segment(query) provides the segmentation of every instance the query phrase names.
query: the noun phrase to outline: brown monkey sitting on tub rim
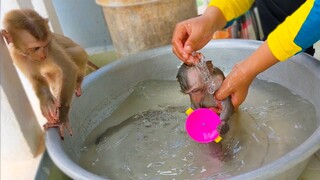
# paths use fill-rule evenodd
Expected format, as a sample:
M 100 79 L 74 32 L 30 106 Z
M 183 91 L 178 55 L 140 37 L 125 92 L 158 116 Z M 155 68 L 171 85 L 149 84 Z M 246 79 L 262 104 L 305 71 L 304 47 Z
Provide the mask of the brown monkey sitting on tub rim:
M 71 136 L 72 132 L 69 122 L 69 114 L 70 106 L 73 96 L 74 91 L 77 96 L 81 96 L 81 84 L 85 75 L 88 56 L 84 49 L 70 39 L 64 36 L 56 34 L 51 32 L 48 25 L 48 19 L 42 18 L 38 13 L 33 10 L 27 9 L 20 9 L 18 10 L 13 10 L 5 14 L 3 21 L 4 29 L 0 32 L 5 38 L 8 44 L 9 51 L 15 65 L 28 79 L 31 83 L 36 94 L 39 100 L 42 114 L 48 121 L 44 126 L 45 129 L 54 127 L 59 129 L 59 134 L 63 140 L 64 134 L 64 128 L 66 128 Z

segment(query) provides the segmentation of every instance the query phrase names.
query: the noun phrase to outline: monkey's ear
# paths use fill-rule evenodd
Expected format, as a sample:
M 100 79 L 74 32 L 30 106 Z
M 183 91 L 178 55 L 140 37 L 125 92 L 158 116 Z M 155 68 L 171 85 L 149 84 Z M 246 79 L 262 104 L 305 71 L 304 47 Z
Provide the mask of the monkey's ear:
M 47 23 L 49 23 L 49 19 L 48 18 L 44 18 L 45 23 L 49 24 Z
M 2 29 L 1 28 L 1 33 L 2 35 L 5 39 L 8 45 L 9 44 L 13 42 L 12 39 L 12 38 L 11 34 L 6 31 L 8 30 Z
M 207 68 L 208 67 L 213 68 L 214 66 L 211 60 L 210 60 L 206 61 Z

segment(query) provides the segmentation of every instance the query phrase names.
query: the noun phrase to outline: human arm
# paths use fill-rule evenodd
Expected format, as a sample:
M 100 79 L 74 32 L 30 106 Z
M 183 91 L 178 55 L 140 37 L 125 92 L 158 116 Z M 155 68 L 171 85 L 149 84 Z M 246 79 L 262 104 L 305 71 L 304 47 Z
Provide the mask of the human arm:
M 181 22 L 176 25 L 173 35 L 172 42 L 172 49 L 176 56 L 188 65 L 196 63 L 198 59 L 191 56 L 192 53 L 202 48 L 211 40 L 213 35 L 215 31 L 222 29 L 227 26 L 236 18 L 241 15 L 245 13 L 251 6 L 254 1 L 252 0 L 244 0 L 240 1 L 236 0 L 212 0 L 209 5 L 204 14 L 200 16 L 190 19 Z
M 320 23 L 320 17 L 319 13 L 320 3 L 316 1 L 310 0 L 304 4 L 273 31 L 268 38 L 251 56 L 237 64 L 227 77 L 223 84 L 216 94 L 216 99 L 223 99 L 230 95 L 231 95 L 233 105 L 237 108 L 245 99 L 247 95 L 249 86 L 253 80 L 257 75 L 270 67 L 280 61 L 283 61 L 310 46 L 320 38 L 320 33 L 318 30 Z
M 302 5 L 291 15 L 286 18 L 284 22 L 277 27 L 268 37 L 268 43 L 272 53 L 281 61 L 283 61 L 313 45 L 317 41 L 320 39 L 320 33 L 319 29 L 320 25 L 320 1 L 308 0 Z
M 269 47 L 267 42 L 264 42 L 255 52 L 246 59 L 236 64 L 232 70 L 226 78 L 223 83 L 219 90 L 216 92 L 215 96 L 218 100 L 222 100 L 226 98 L 231 94 L 231 100 L 233 105 L 236 110 L 239 106 L 245 99 L 247 95 L 249 87 L 255 77 L 260 73 L 264 71 L 279 61 L 272 53 Z
M 235 19 L 246 13 L 250 8 L 252 5 L 254 1 L 255 0 L 240 0 L 242 1 L 236 0 L 211 0 L 208 6 L 211 7 L 216 7 L 220 10 L 224 17 L 227 22 L 227 26 L 231 25 Z
M 190 19 L 181 22 L 176 25 L 173 35 L 172 42 L 172 49 L 175 55 L 184 62 L 189 65 L 194 64 L 196 60 L 191 57 L 192 52 L 196 51 L 202 48 L 212 39 L 213 33 L 217 30 L 222 29 L 226 25 L 226 21 L 223 15 L 220 10 L 216 7 L 208 7 L 203 15 Z

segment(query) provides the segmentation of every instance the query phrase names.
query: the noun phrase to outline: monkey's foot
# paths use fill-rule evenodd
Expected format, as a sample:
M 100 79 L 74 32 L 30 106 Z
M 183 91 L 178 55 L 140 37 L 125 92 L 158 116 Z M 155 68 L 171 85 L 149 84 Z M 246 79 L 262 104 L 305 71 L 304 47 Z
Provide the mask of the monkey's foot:
M 75 91 L 76 96 L 79 97 L 82 95 L 82 91 L 81 87 L 77 87 Z
M 221 113 L 221 109 L 218 108 L 220 107 L 209 107 L 209 109 L 213 111 L 219 115 Z
M 72 136 L 72 130 L 70 126 L 70 123 L 68 122 L 60 123 L 62 122 L 56 123 L 51 123 L 47 122 L 47 123 L 43 125 L 44 129 L 47 130 L 50 128 L 58 128 L 59 133 L 61 140 L 64 140 L 64 129 L 65 127 L 68 131 L 70 136 Z
M 219 124 L 218 129 L 219 134 L 226 134 L 229 130 L 229 125 L 225 122 L 223 121 Z

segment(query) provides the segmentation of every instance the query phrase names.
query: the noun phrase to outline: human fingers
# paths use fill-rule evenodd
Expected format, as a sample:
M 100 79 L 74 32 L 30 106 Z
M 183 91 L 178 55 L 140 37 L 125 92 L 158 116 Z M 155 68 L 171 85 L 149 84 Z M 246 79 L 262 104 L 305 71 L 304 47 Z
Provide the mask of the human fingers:
M 218 99 L 224 99 L 228 97 L 229 96 L 231 97 L 231 101 L 233 106 L 234 106 L 234 109 L 237 109 L 240 105 L 244 101 L 247 94 L 246 91 L 238 90 L 237 90 L 232 86 L 224 86 L 224 84 L 223 84 L 216 93 L 215 96 Z
M 232 95 L 233 91 L 232 89 L 233 87 L 229 85 L 227 78 L 225 81 L 224 80 L 220 88 L 216 91 L 215 96 L 216 99 L 220 101 L 227 98 L 227 97 Z
M 231 96 L 231 100 L 234 107 L 235 107 L 236 110 L 239 106 L 245 99 L 247 95 L 248 89 L 252 79 L 245 75 L 245 73 L 239 65 L 235 65 L 233 69 L 223 82 L 221 86 L 215 94 L 215 96 L 218 100 L 222 100 L 228 97 L 229 96 Z
M 173 51 L 177 56 L 180 59 L 184 61 L 186 61 L 191 53 L 188 54 L 185 50 L 184 47 L 185 43 L 189 36 L 188 30 L 186 28 L 185 21 L 182 22 L 177 24 L 174 31 L 172 39 L 172 43 Z
M 231 101 L 233 105 L 235 110 L 238 109 L 238 108 L 244 101 L 247 95 L 247 92 L 242 93 L 236 92 L 235 92 L 231 94 Z
M 189 65 L 190 65 L 187 60 L 189 58 L 185 58 L 181 55 L 181 51 L 180 53 L 174 46 L 172 46 L 172 50 L 175 55 L 183 62 Z
M 199 28 L 195 28 L 190 27 L 190 29 L 193 28 L 192 29 L 189 35 L 188 40 L 187 38 L 184 46 L 184 51 L 189 54 L 190 54 L 202 48 L 202 45 L 198 45 L 201 43 L 202 38 L 201 34 L 202 34 Z M 188 26 L 191 26 L 189 23 Z
M 186 48 L 181 48 L 181 45 L 177 45 L 182 43 L 178 40 L 173 40 L 172 43 L 173 44 L 172 49 L 173 53 L 182 61 L 188 65 L 193 65 L 199 62 L 199 60 L 195 55 L 195 58 L 192 54 L 192 48 L 189 46 Z M 186 51 L 185 49 L 186 49 L 188 50 Z

